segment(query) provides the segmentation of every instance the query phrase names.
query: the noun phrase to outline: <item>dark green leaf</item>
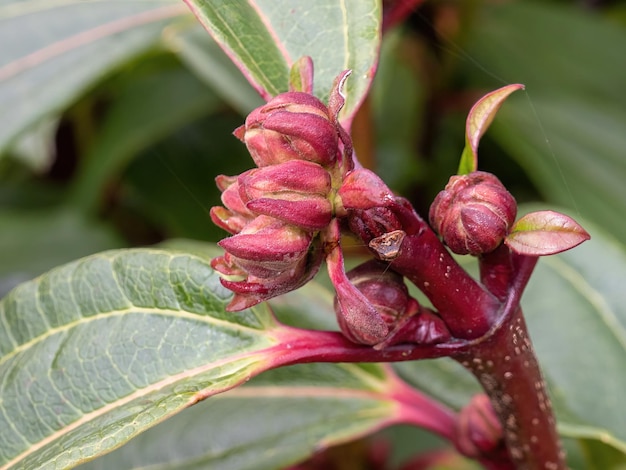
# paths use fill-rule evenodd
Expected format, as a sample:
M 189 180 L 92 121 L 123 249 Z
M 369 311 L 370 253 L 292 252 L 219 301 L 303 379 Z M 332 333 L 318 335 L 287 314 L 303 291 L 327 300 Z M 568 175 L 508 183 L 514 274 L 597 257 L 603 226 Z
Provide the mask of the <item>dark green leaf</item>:
M 116 88 L 115 99 L 105 115 L 88 153 L 85 157 L 85 163 L 76 177 L 71 196 L 74 203 L 87 210 L 93 211 L 102 196 L 103 188 L 107 182 L 141 152 L 185 124 L 213 111 L 219 102 L 215 94 L 194 76 L 177 64 L 171 64 L 155 70 L 150 69 L 142 74 L 135 72 L 136 78 L 128 78 Z
M 315 94 L 323 100 L 327 101 L 334 78 L 343 70 L 350 69 L 354 72 L 346 84 L 347 101 L 342 113 L 343 117 L 349 120 L 357 109 L 370 85 L 377 62 L 380 31 L 380 4 L 372 0 L 321 0 L 313 2 L 306 0 L 291 1 L 288 5 L 270 0 L 238 1 L 187 0 L 188 4 L 205 27 L 244 73 L 250 82 L 265 99 L 287 90 L 291 65 L 304 55 L 312 56 L 315 68 Z
M 541 260 L 524 296 L 523 303 L 531 334 L 543 368 L 552 387 L 561 433 L 566 436 L 598 439 L 626 453 L 626 415 L 624 411 L 622 390 L 626 387 L 626 376 L 623 371 L 626 360 L 626 292 L 623 287 L 623 281 L 626 277 L 626 253 L 623 247 L 588 223 L 583 223 L 593 238 L 573 250 Z
M 592 236 L 591 240 L 568 252 L 541 259 L 525 293 L 522 302 L 534 345 L 550 388 L 558 420 L 559 431 L 563 437 L 600 441 L 626 454 L 626 413 L 623 406 L 622 391 L 626 386 L 626 375 L 623 371 L 626 360 L 626 292 L 623 288 L 623 281 L 626 277 L 626 249 L 599 229 L 577 217 Z M 470 374 L 459 365 L 450 361 L 438 359 L 433 361 L 422 361 L 394 365 L 403 377 L 431 395 L 456 408 L 462 407 L 479 388 Z
M 27 128 L 46 117 L 58 113 L 68 104 L 113 68 L 157 44 L 164 27 L 186 12 L 179 2 L 172 0 L 82 2 L 78 1 L 37 3 L 9 0 L 0 5 L 0 68 L 0 154 L 4 151 L 11 140 Z
M 263 104 L 263 100 L 251 86 L 242 74 L 211 37 L 200 25 L 195 23 L 194 27 L 176 29 L 163 38 L 166 44 L 198 77 L 204 81 L 223 99 L 243 116 L 247 115 L 251 110 Z
M 476 19 L 476 28 L 468 46 L 474 83 L 499 85 L 503 82 L 521 82 L 527 86 L 527 96 L 513 96 L 499 114 L 490 134 L 526 171 L 544 196 L 554 203 L 578 210 L 585 217 L 600 224 L 616 236 L 621 236 L 626 230 L 626 184 L 626 161 L 623 157 L 626 140 L 624 125 L 626 121 L 626 95 L 623 90 L 626 82 L 626 65 L 622 52 L 626 47 L 626 29 L 595 14 L 577 11 L 572 5 L 546 2 L 508 2 L 483 8 Z
M 102 250 L 121 247 L 123 243 L 110 227 L 84 218 L 74 212 L 62 210 L 41 209 L 43 210 L 6 210 L 0 211 L 0 267 L 0 297 L 7 293 L 9 287 L 32 278 L 55 266 Z

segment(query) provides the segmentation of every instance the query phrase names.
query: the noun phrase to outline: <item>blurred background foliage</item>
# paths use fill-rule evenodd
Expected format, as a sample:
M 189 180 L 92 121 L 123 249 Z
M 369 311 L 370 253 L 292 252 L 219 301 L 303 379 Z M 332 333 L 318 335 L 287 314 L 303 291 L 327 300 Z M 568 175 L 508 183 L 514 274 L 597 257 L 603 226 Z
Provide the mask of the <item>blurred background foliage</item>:
M 210 207 L 220 202 L 213 180 L 218 173 L 236 174 L 252 165 L 244 147 L 230 133 L 261 100 L 179 0 L 72 2 L 26 2 L 3 0 L 0 8 L 0 294 L 58 264 L 104 249 L 150 244 L 177 237 L 214 241 L 223 236 L 207 217 Z M 626 229 L 626 93 L 626 5 L 617 1 L 457 1 L 427 0 L 404 24 L 385 33 L 379 70 L 373 88 L 353 127 L 358 157 L 426 215 L 430 201 L 456 169 L 463 145 L 465 117 L 472 103 L 485 92 L 508 83 L 522 82 L 528 87 L 508 100 L 481 144 L 479 167 L 497 174 L 521 202 L 542 201 L 565 208 L 597 223 L 620 240 Z
M 109 248 L 147 245 L 174 238 L 216 241 L 225 235 L 211 223 L 207 211 L 220 202 L 213 180 L 217 174 L 236 174 L 252 166 L 244 146 L 230 134 L 252 109 L 263 102 L 179 0 L 28 1 L 0 0 L 0 297 L 14 286 L 59 264 Z M 481 143 L 479 167 L 499 176 L 520 202 L 545 202 L 596 223 L 621 241 L 626 230 L 626 92 L 626 5 L 623 1 L 561 0 L 427 0 L 400 26 L 385 33 L 378 73 L 371 93 L 354 123 L 353 133 L 358 154 L 363 164 L 376 170 L 392 188 L 412 200 L 422 214 L 456 168 L 464 143 L 464 120 L 471 105 L 486 92 L 509 83 L 524 83 L 527 89 L 509 98 Z M 386 437 L 394 442 L 404 436 L 410 444 L 397 446 L 413 453 L 417 442 L 430 450 L 433 438 L 423 432 L 392 429 Z M 578 447 L 568 449 L 575 460 Z

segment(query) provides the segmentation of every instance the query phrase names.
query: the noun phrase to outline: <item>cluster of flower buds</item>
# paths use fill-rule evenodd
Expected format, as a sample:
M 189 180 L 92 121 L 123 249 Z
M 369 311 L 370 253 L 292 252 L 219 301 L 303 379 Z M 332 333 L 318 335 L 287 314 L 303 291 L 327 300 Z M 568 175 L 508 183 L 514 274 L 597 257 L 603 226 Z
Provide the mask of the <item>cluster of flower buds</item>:
M 220 175 L 216 180 L 222 195 L 223 206 L 211 208 L 213 222 L 233 235 L 218 243 L 226 252 L 212 261 L 212 267 L 223 275 L 221 283 L 235 294 L 227 309 L 231 311 L 241 310 L 300 287 L 316 274 L 322 262 L 326 260 L 330 276 L 337 293 L 336 309 L 339 326 L 349 340 L 379 348 L 402 342 L 430 344 L 446 340 L 451 336 L 442 320 L 432 312 L 422 308 L 408 293 L 401 276 L 388 269 L 387 264 L 373 261 L 346 275 L 340 243 L 340 218 L 366 241 L 394 230 L 402 234 L 403 223 L 395 211 L 405 211 L 403 204 L 375 174 L 368 170 L 354 167 L 351 139 L 338 122 L 337 115 L 344 102 L 340 89 L 348 73 L 344 72 L 336 80 L 327 107 L 310 93 L 291 91 L 277 96 L 250 114 L 243 125 L 233 133 L 245 143 L 257 167 L 234 177 Z
M 517 209 L 516 201 L 499 180 L 492 174 L 480 171 L 476 171 L 468 174 L 452 176 L 444 190 L 439 193 L 431 206 L 429 216 L 430 222 L 434 230 L 438 232 L 451 250 L 458 254 L 467 254 L 478 255 L 495 250 L 502 242 L 515 220 Z
M 226 251 L 224 255 L 213 260 L 212 267 L 225 276 L 220 282 L 236 294 L 227 308 L 232 311 L 243 309 L 300 287 L 315 275 L 326 254 L 324 245 L 339 244 L 339 236 L 325 233 L 334 218 L 346 216 L 349 211 L 362 210 L 393 201 L 393 194 L 375 174 L 363 169 L 354 169 L 351 139 L 338 122 L 337 115 L 344 102 L 340 89 L 349 72 L 343 72 L 336 81 L 327 106 L 311 94 L 298 91 L 283 93 L 251 112 L 244 125 L 234 131 L 235 136 L 245 143 L 257 167 L 234 177 L 218 176 L 216 182 L 221 191 L 223 207 L 212 207 L 211 214 L 213 222 L 233 235 L 218 244 Z
M 216 183 L 222 191 L 222 207 L 212 207 L 211 216 L 215 223 L 234 235 L 218 243 L 225 251 L 224 255 L 213 260 L 212 267 L 227 277 L 221 283 L 236 294 L 227 309 L 240 310 L 299 287 L 312 278 L 318 270 L 323 258 L 316 234 L 329 224 L 333 215 L 333 169 L 340 155 L 339 134 L 335 117 L 329 115 L 328 108 L 312 95 L 301 92 L 290 92 L 279 95 L 247 116 L 246 123 L 233 133 L 245 143 L 257 167 L 236 177 L 219 176 Z

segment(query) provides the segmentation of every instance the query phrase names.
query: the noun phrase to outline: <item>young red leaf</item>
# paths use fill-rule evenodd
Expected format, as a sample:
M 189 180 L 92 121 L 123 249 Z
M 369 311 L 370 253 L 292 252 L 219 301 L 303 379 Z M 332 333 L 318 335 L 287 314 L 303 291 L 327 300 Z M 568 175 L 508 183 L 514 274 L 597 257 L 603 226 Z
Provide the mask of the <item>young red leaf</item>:
M 466 145 L 462 154 L 458 172 L 459 175 L 467 174 L 477 170 L 477 151 L 480 140 L 490 125 L 503 102 L 513 92 L 525 87 L 520 84 L 512 84 L 501 88 L 486 95 L 474 104 L 468 115 L 466 122 Z
M 590 235 L 573 219 L 563 214 L 552 211 L 539 211 L 527 214 L 518 220 L 513 226 L 509 234 L 505 239 L 504 243 L 515 252 L 519 254 L 533 256 L 542 256 L 555 254 L 572 248 L 589 239 Z

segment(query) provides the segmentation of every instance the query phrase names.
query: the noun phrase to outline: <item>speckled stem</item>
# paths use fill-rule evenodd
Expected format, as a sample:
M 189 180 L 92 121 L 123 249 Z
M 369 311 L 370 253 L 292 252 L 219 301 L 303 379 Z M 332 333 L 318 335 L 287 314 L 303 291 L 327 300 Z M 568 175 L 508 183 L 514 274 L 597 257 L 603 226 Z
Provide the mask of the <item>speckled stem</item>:
M 455 261 L 430 228 L 425 226 L 418 234 L 405 236 L 397 257 L 391 263 L 391 267 L 411 281 L 428 297 L 446 323 L 451 333 L 457 338 L 470 339 L 478 338 L 487 333 L 494 323 L 500 306 L 499 300 L 477 282 Z
M 489 335 L 485 341 L 475 344 L 468 352 L 454 357 L 476 376 L 491 399 L 492 404 L 504 427 L 504 436 L 510 456 L 520 470 L 566 470 L 565 455 L 562 449 L 555 425 L 555 420 L 547 390 L 531 343 L 521 309 L 517 308 L 501 328 Z

